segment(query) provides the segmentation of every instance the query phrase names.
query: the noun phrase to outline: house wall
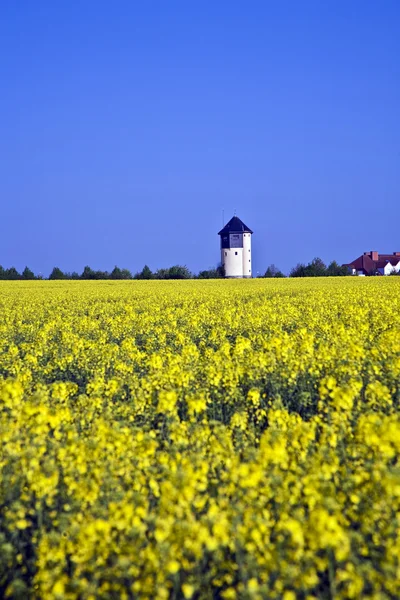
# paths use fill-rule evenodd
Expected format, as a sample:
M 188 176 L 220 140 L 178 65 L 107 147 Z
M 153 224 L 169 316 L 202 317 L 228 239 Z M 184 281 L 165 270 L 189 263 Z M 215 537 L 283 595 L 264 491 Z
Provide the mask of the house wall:
M 384 275 L 388 275 L 393 271 L 394 267 L 389 263 L 383 268 L 383 273 Z
M 398 264 L 394 266 L 389 263 L 384 267 L 383 272 L 384 270 L 384 275 L 390 275 L 393 271 L 398 272 L 400 271 L 400 260 Z

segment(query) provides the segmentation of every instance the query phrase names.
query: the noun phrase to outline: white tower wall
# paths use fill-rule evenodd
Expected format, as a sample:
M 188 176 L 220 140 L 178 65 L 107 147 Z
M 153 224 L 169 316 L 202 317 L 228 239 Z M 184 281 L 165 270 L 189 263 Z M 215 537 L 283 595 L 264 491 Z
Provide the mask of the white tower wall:
M 251 237 L 251 233 L 243 233 L 243 246 L 242 263 L 242 267 L 243 277 L 252 277 L 252 268 Z
M 243 248 L 226 248 L 221 250 L 222 258 L 221 262 L 224 268 L 226 277 L 243 277 Z

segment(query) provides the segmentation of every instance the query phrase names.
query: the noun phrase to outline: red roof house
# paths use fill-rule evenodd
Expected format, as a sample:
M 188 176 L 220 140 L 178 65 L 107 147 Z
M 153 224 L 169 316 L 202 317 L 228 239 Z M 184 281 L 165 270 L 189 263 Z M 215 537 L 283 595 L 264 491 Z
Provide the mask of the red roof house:
M 359 275 L 363 276 L 368 275 L 390 275 L 393 271 L 400 272 L 400 252 L 395 252 L 391 254 L 380 254 L 376 251 L 372 251 L 370 252 L 364 252 L 364 254 L 345 266 L 349 267 L 353 275 Z

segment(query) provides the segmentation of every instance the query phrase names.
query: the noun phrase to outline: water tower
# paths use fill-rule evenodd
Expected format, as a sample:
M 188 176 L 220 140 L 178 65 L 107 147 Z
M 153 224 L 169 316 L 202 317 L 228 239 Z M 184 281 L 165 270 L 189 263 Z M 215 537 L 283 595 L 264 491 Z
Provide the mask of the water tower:
M 236 215 L 217 233 L 221 236 L 221 262 L 225 272 L 225 277 L 230 278 L 251 278 L 252 274 L 251 237 L 253 231 L 246 226 Z

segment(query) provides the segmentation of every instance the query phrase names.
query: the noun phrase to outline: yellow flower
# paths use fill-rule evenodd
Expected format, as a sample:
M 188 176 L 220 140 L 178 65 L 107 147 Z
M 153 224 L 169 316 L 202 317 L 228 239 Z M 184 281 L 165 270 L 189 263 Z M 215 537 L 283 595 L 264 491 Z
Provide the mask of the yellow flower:
M 183 584 L 182 586 L 182 590 L 185 598 L 187 599 L 191 599 L 192 598 L 194 594 L 196 589 L 194 585 L 187 584 Z

